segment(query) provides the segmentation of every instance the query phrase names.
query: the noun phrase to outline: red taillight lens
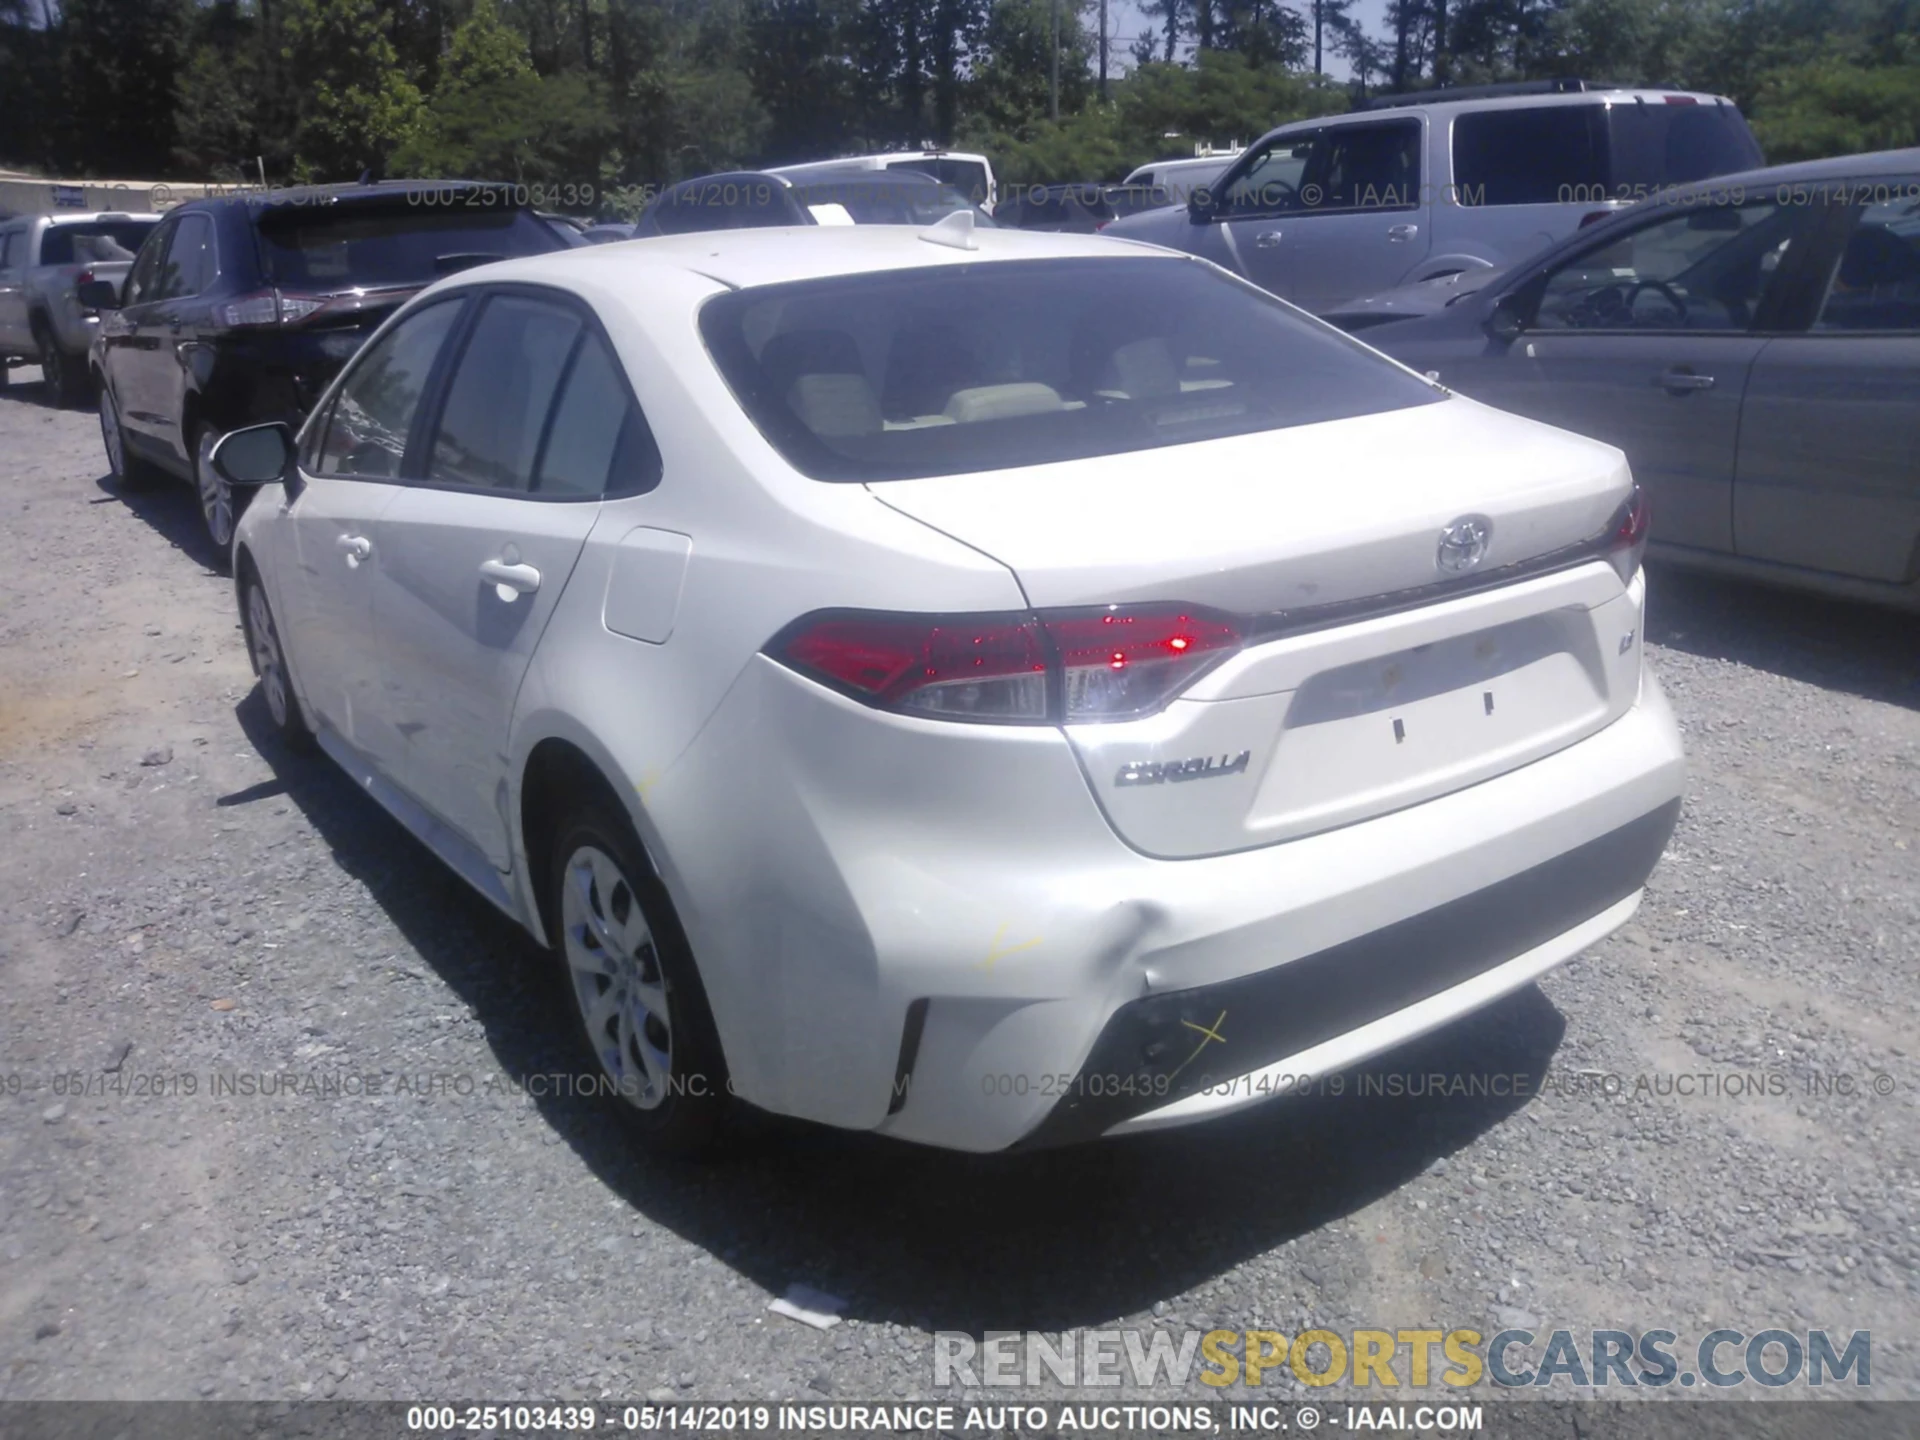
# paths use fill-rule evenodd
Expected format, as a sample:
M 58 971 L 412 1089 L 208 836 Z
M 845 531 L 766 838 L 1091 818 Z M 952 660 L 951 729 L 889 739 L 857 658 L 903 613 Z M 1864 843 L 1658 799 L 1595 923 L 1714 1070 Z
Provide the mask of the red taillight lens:
M 1048 668 L 1038 630 L 1029 616 L 930 617 L 844 614 L 801 623 L 774 645 L 776 657 L 869 703 L 889 708 L 962 719 L 1043 722 L 1048 718 Z
M 1630 582 L 1642 563 L 1647 545 L 1651 519 L 1651 506 L 1645 491 L 1636 484 L 1629 499 L 1616 515 L 1610 530 L 1606 558 L 1625 584 Z
M 1584 215 L 1578 223 L 1578 228 L 1584 228 L 1590 225 L 1604 220 L 1610 217 L 1614 212 L 1606 210 L 1599 210 Z
M 1147 605 L 1009 615 L 916 616 L 834 611 L 799 621 L 769 646 L 771 655 L 796 669 L 877 707 L 945 719 L 1027 724 L 1072 723 L 1127 718 L 1152 712 L 1242 640 L 1231 619 L 1185 606 Z
M 1185 607 L 1115 606 L 1097 614 L 1043 616 L 1043 623 L 1061 663 L 1064 681 L 1064 715 L 1067 722 L 1117 718 L 1154 711 L 1201 671 L 1241 642 L 1240 630 L 1227 618 Z

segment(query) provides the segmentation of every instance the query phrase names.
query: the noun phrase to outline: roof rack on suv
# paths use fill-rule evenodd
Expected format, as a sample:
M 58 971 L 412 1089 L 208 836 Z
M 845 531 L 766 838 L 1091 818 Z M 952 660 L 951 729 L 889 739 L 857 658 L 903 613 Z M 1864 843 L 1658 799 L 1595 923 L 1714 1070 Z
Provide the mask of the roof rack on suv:
M 1506 97 L 1585 92 L 1634 88 L 1620 82 L 1599 82 L 1576 78 L 1555 78 L 1542 80 L 1458 86 L 1433 86 L 1422 89 L 1376 96 L 1366 101 L 1363 109 L 1382 109 L 1421 104 Z

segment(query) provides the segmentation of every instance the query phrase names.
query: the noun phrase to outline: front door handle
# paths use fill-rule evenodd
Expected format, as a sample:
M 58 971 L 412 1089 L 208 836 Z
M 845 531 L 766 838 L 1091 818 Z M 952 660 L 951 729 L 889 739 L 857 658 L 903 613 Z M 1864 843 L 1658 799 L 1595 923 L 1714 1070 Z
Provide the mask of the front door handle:
M 518 595 L 536 592 L 541 584 L 541 574 L 534 566 L 495 559 L 484 562 L 480 567 L 480 577 L 496 586 L 500 599 L 509 602 Z
M 1386 232 L 1387 237 L 1390 242 L 1403 242 L 1414 238 L 1418 232 L 1418 225 L 1410 223 L 1400 223 L 1389 226 Z
M 1276 247 L 1282 242 L 1282 232 L 1278 230 L 1271 230 L 1257 233 L 1254 244 L 1257 248 L 1268 249 Z
M 1715 377 L 1707 374 L 1699 374 L 1686 367 L 1673 367 L 1655 377 L 1655 382 L 1673 394 L 1710 389 L 1715 385 Z
M 363 536 L 344 534 L 336 538 L 336 545 L 344 554 L 350 568 L 356 567 L 370 557 L 373 548 L 371 542 Z

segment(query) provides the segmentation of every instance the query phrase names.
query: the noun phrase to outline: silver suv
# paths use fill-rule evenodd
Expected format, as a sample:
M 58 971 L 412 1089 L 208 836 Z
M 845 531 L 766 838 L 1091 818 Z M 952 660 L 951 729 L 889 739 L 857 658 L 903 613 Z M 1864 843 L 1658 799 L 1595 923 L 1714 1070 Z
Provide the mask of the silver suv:
M 1243 153 L 1212 187 L 1195 193 L 1186 206 L 1151 211 L 1117 222 L 1102 233 L 1161 244 L 1207 257 L 1308 310 L 1322 312 L 1358 296 L 1445 274 L 1511 264 L 1570 234 L 1587 221 L 1674 186 L 1757 167 L 1762 153 L 1736 106 L 1722 96 L 1561 80 L 1434 90 L 1377 98 L 1364 110 L 1280 126 Z

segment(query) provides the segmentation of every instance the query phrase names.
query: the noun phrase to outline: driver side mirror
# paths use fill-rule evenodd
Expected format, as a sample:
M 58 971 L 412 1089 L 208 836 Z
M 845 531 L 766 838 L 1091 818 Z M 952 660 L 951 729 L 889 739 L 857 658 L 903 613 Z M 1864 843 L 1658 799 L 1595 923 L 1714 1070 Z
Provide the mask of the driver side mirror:
M 1210 186 L 1198 185 L 1190 192 L 1187 204 L 1190 220 L 1193 224 L 1204 224 L 1212 222 L 1216 211 L 1216 197 Z
M 1518 293 L 1509 292 L 1497 298 L 1485 321 L 1485 327 L 1490 336 L 1501 343 L 1511 343 L 1524 331 L 1526 320 L 1525 308 Z
M 216 472 L 231 486 L 255 487 L 280 481 L 287 477 L 294 454 L 293 438 L 289 426 L 276 422 L 237 429 L 224 435 L 213 448 L 211 461 Z
M 81 284 L 76 288 L 76 298 L 83 307 L 95 310 L 112 310 L 121 308 L 121 290 L 119 285 L 110 280 L 94 279 Z

